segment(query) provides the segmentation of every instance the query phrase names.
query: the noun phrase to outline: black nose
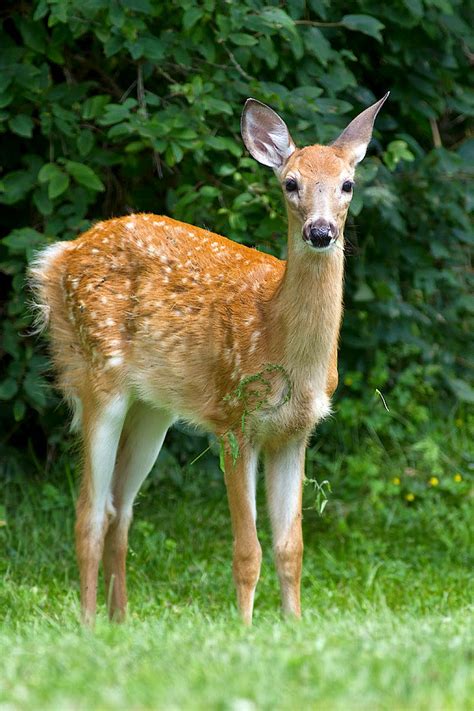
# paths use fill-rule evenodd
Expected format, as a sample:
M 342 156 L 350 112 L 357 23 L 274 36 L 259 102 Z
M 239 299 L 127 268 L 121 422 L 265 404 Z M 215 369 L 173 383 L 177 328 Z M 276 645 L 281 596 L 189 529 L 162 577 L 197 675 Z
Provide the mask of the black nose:
M 314 222 L 305 225 L 304 232 L 305 239 L 311 243 L 314 247 L 321 248 L 328 247 L 332 240 L 336 238 L 338 234 L 337 228 L 334 224 L 322 219 L 319 219 Z

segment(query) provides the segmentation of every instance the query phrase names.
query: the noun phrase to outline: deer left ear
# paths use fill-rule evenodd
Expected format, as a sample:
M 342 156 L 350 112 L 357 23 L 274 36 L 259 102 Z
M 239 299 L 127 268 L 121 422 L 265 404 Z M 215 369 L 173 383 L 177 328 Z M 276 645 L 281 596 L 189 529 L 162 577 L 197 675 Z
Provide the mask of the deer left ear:
M 241 131 L 244 142 L 251 155 L 262 164 L 270 167 L 279 172 L 295 149 L 295 145 L 284 121 L 269 107 L 254 99 L 250 98 L 246 101 L 241 120 Z
M 362 112 L 353 120 L 333 143 L 332 146 L 342 148 L 349 154 L 350 160 L 354 165 L 360 162 L 364 158 L 369 143 L 371 139 L 373 127 L 377 114 L 388 97 L 391 92 L 387 92 L 383 98 Z

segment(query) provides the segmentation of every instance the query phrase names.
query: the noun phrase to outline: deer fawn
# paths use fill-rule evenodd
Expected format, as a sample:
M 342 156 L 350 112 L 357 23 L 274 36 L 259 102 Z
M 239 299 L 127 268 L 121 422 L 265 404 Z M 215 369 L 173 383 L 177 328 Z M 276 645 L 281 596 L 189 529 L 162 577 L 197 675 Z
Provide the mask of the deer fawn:
M 84 446 L 84 470 L 77 508 L 76 541 L 80 573 L 83 622 L 93 624 L 96 608 L 98 567 L 103 560 L 110 618 L 122 620 L 126 610 L 126 553 L 134 499 L 156 460 L 169 427 L 178 417 L 212 431 L 223 441 L 226 483 L 234 538 L 233 571 L 240 613 L 245 623 L 251 623 L 255 588 L 259 577 L 261 552 L 256 530 L 256 484 L 258 455 L 264 455 L 269 510 L 284 613 L 300 616 L 300 582 L 303 553 L 301 507 L 306 443 L 314 425 L 330 412 L 330 398 L 337 385 L 337 349 L 342 307 L 344 253 L 343 230 L 352 193 L 355 165 L 364 158 L 375 118 L 388 94 L 354 119 L 331 146 L 315 145 L 297 149 L 283 120 L 270 108 L 252 98 L 246 102 L 242 117 L 242 137 L 254 159 L 273 169 L 282 187 L 288 214 L 288 260 L 284 262 L 197 227 L 152 214 L 138 214 L 98 223 L 74 241 L 54 243 L 40 253 L 29 271 L 37 297 L 39 326 L 50 326 L 53 357 L 60 388 L 73 408 L 75 425 L 81 428 Z M 265 383 L 265 397 L 261 399 L 259 379 Z

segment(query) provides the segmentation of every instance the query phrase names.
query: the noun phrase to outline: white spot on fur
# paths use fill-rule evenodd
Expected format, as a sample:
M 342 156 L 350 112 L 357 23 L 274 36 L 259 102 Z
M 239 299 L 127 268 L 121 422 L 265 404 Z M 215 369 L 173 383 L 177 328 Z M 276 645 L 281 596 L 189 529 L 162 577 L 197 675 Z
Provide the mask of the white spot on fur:
M 129 230 L 131 230 L 135 228 L 135 223 L 134 221 L 130 221 L 125 224 L 125 227 Z
M 123 356 L 119 355 L 116 355 L 111 357 L 107 360 L 107 367 L 117 367 L 123 364 Z

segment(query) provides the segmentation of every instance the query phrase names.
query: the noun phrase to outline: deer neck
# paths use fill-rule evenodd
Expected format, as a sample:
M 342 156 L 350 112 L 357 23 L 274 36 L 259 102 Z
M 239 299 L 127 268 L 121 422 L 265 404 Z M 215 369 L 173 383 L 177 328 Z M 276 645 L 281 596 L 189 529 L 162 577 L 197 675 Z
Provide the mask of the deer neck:
M 335 246 L 330 251 L 321 253 L 310 253 L 302 242 L 300 226 L 289 219 L 288 258 L 284 275 L 271 303 L 274 347 L 288 371 L 306 380 L 318 380 L 326 378 L 330 359 L 337 342 L 342 310 L 344 255 L 342 234 Z

